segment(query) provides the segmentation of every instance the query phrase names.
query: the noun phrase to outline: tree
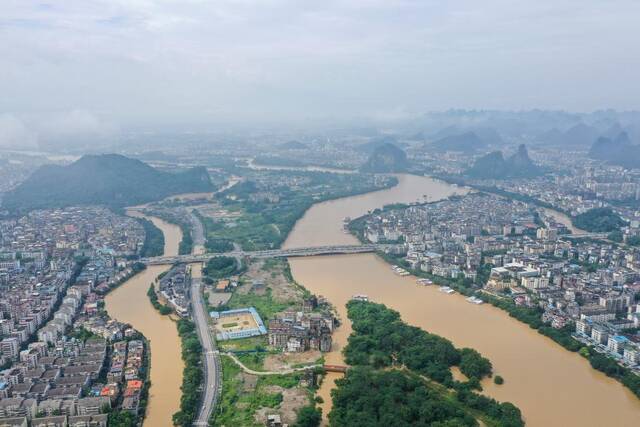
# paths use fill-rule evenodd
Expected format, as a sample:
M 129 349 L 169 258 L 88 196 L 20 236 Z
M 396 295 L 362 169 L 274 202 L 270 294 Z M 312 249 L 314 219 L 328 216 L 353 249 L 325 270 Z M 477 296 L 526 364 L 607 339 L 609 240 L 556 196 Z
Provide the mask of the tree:
M 608 234 L 607 238 L 615 242 L 619 242 L 618 243 L 623 241 L 623 235 L 621 231 L 617 230 Z
M 309 405 L 301 408 L 298 412 L 296 421 L 293 425 L 293 427 L 318 427 L 322 420 L 322 413 L 320 409 L 315 407 L 315 405 Z
M 475 350 L 468 348 L 463 348 L 460 352 L 461 354 L 460 369 L 463 374 L 470 378 L 482 379 L 482 378 L 492 373 L 492 363 Z
M 625 221 L 610 208 L 594 208 L 573 218 L 572 221 L 574 226 L 590 232 L 611 232 L 618 231 L 621 227 L 625 225 Z
M 329 415 L 330 424 L 335 427 L 404 426 L 418 425 L 425 426 L 445 422 L 453 422 L 458 426 L 477 426 L 475 419 L 464 411 L 455 403 L 444 398 L 439 394 L 426 387 L 423 380 L 415 375 L 395 370 L 387 371 L 376 371 L 370 368 L 354 367 L 349 370 L 345 377 L 336 381 L 337 388 L 332 391 L 333 407 Z

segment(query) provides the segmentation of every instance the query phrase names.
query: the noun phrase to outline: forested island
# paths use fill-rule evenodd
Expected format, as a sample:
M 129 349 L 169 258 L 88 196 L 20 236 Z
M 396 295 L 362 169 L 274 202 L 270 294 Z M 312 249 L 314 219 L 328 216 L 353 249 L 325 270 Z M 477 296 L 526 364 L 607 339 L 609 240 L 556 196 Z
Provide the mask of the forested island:
M 477 426 L 480 419 L 486 425 L 513 427 L 524 426 L 520 410 L 511 403 L 502 403 L 478 393 L 474 390 L 481 390 L 480 380 L 493 374 L 491 362 L 473 349 L 458 349 L 447 339 L 406 324 L 401 319 L 399 313 L 380 304 L 352 300 L 347 304 L 348 316 L 352 323 L 353 332 L 344 351 L 346 363 L 352 366 L 344 378 L 337 381 L 337 388 L 332 391 L 333 407 L 328 417 L 332 426 L 383 426 L 436 425 Z M 451 370 L 456 365 L 469 380 L 465 382 L 454 381 Z

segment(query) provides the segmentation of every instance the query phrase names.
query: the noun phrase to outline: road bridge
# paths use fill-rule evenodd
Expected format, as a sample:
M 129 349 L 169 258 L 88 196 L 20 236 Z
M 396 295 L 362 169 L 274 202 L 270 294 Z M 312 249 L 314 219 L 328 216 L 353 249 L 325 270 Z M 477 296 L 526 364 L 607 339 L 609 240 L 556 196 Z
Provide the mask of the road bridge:
M 566 234 L 559 236 L 562 239 L 583 239 L 587 238 L 596 239 L 607 239 L 608 237 L 608 233 L 597 233 L 593 232 L 595 233 L 582 233 L 570 234 Z
M 398 249 L 402 245 L 384 244 L 364 244 L 360 245 L 340 245 L 308 247 L 254 251 L 244 251 L 236 249 L 232 251 L 224 253 L 213 253 L 195 254 L 142 258 L 140 261 L 148 265 L 159 265 L 179 263 L 186 263 L 205 262 L 214 257 L 221 256 L 240 258 L 253 258 L 257 259 L 297 257 L 327 255 L 352 254 L 377 252 L 378 250 L 387 251 L 393 249 Z

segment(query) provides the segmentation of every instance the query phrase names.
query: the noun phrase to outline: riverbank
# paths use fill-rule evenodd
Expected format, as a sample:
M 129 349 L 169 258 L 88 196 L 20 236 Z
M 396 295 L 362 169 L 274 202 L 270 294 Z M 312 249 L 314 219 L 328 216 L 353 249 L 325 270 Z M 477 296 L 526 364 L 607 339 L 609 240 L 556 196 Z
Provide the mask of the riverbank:
M 621 366 L 612 359 L 597 352 L 594 347 L 584 345 L 572 336 L 574 330 L 571 325 L 560 329 L 553 328 L 541 321 L 542 309 L 518 306 L 508 299 L 499 297 L 484 291 L 480 288 L 475 288 L 465 285 L 463 281 L 452 280 L 413 269 L 401 258 L 379 252 L 378 256 L 384 260 L 390 265 L 399 265 L 416 277 L 429 279 L 437 286 L 447 286 L 467 297 L 479 297 L 485 302 L 504 311 L 514 318 L 552 340 L 570 352 L 576 352 L 587 359 L 593 368 L 618 381 L 626 387 L 640 399 L 640 376 L 636 375 L 628 368 Z
M 147 295 L 151 304 L 161 315 L 170 317 L 175 323 L 181 342 L 181 356 L 184 363 L 182 386 L 180 388 L 182 392 L 180 400 L 180 409 L 172 415 L 173 424 L 177 426 L 186 427 L 191 426 L 195 418 L 197 409 L 201 399 L 201 394 L 200 389 L 202 385 L 203 376 L 202 355 L 202 349 L 195 330 L 195 325 L 192 321 L 173 316 L 174 312 L 170 306 L 160 302 L 153 282 L 148 288 Z
M 245 250 L 260 250 L 277 248 L 282 245 L 299 219 L 314 205 L 324 201 L 365 194 L 394 187 L 398 180 L 392 176 L 377 176 L 366 174 L 343 175 L 339 174 L 313 172 L 265 171 L 247 178 L 244 182 L 218 194 L 216 203 L 217 217 L 201 215 L 208 247 L 230 250 L 230 246 L 222 243 L 231 241 Z M 234 225 L 230 227 L 224 226 L 230 222 Z
M 560 348 L 554 342 L 489 304 L 479 305 L 469 304 L 462 295 L 447 295 L 432 287 L 417 286 L 413 277 L 401 277 L 393 273 L 388 264 L 372 254 L 289 259 L 294 279 L 314 294 L 322 295 L 335 306 L 343 322 L 333 335 L 334 349 L 324 357 L 327 364 L 345 364 L 341 352 L 351 331 L 344 306 L 354 294 L 367 294 L 371 300 L 382 303 L 399 312 L 408 324 L 420 327 L 450 340 L 458 347 L 475 348 L 492 361 L 495 373 L 507 379 L 502 386 L 483 380 L 483 393 L 499 401 L 510 401 L 520 408 L 528 425 L 537 426 L 557 425 L 598 427 L 609 423 L 613 418 L 619 426 L 635 426 L 640 412 L 640 404 L 634 395 L 614 380 L 594 370 L 584 358 Z M 314 205 L 295 226 L 285 245 L 289 247 L 357 243 L 357 239 L 343 231 L 343 218 L 356 218 L 374 209 L 393 203 L 411 203 L 423 201 L 426 194 L 431 201 L 468 191 L 429 178 L 401 174 L 398 186 L 391 189 Z M 329 374 L 317 393 L 325 400 L 322 405 L 325 415 L 330 410 L 332 382 L 338 374 Z
M 121 322 L 129 324 L 144 335 L 148 340 L 150 352 L 150 384 L 147 410 L 144 425 L 153 427 L 160 426 L 173 427 L 172 415 L 179 410 L 181 394 L 180 386 L 182 382 L 184 364 L 181 357 L 181 343 L 175 323 L 167 316 L 160 315 L 149 303 L 147 293 L 149 286 L 169 266 L 151 266 L 134 275 L 115 289 L 109 292 L 105 298 L 105 306 L 111 317 Z M 163 253 L 177 255 L 181 234 L 179 228 L 157 218 L 151 217 L 150 221 L 163 232 L 165 239 Z M 126 213 L 132 216 L 145 217 L 139 212 L 130 210 Z
M 391 265 L 398 265 L 416 277 L 429 279 L 433 284 L 441 286 L 447 286 L 467 297 L 480 297 L 486 302 L 506 312 L 512 317 L 526 324 L 543 335 L 551 339 L 566 349 L 572 352 L 577 352 L 588 360 L 593 368 L 617 380 L 640 398 L 640 377 L 631 370 L 602 355 L 591 346 L 584 345 L 573 337 L 574 329 L 571 324 L 559 329 L 550 326 L 542 321 L 543 310 L 539 307 L 518 306 L 511 299 L 501 297 L 492 293 L 486 292 L 483 288 L 488 278 L 488 273 L 492 266 L 483 264 L 478 267 L 478 277 L 475 284 L 469 279 L 452 279 L 428 273 L 418 269 L 413 269 L 409 263 L 405 261 L 403 257 L 379 252 L 378 256 Z M 348 226 L 349 231 L 362 243 L 370 243 L 364 236 L 364 223 L 368 215 L 351 220 Z M 402 209 L 404 206 L 394 206 L 394 209 Z M 484 260 L 487 254 L 483 253 L 480 258 Z

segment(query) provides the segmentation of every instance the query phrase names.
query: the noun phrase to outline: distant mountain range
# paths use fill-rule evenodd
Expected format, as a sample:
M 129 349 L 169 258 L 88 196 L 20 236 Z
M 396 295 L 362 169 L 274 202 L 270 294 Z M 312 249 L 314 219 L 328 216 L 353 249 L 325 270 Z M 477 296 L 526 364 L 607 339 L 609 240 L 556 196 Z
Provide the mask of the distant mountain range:
M 356 151 L 367 154 L 372 154 L 379 148 L 386 145 L 392 145 L 398 147 L 398 142 L 395 137 L 391 136 L 383 136 L 379 137 L 376 137 L 367 142 L 356 147 Z
M 182 193 L 212 191 L 213 187 L 205 167 L 194 168 L 178 173 L 163 172 L 148 165 L 142 161 L 115 154 L 105 155 L 86 155 L 68 166 L 45 165 L 36 170 L 30 177 L 15 189 L 4 196 L 2 207 L 12 212 L 26 212 L 30 210 L 78 205 L 96 204 L 121 207 L 145 203 L 161 199 L 171 195 Z
M 633 145 L 626 132 L 622 132 L 614 137 L 607 137 L 603 136 L 598 138 L 593 144 L 589 153 L 590 158 L 608 162 L 609 163 L 627 168 L 640 168 L 640 145 Z
M 390 143 L 386 143 L 379 146 L 375 149 L 366 162 L 360 168 L 361 172 L 378 173 L 390 173 L 403 172 L 407 170 L 408 164 L 406 153 L 401 149 Z
M 516 153 L 505 159 L 501 151 L 494 151 L 477 159 L 473 166 L 466 172 L 467 176 L 480 179 L 500 179 L 517 178 L 534 177 L 542 174 L 544 172 L 539 167 L 532 162 L 528 155 L 528 151 L 524 145 L 520 145 Z
M 640 144 L 640 111 L 626 111 L 602 110 L 589 113 L 576 113 L 564 111 L 539 110 L 517 111 L 472 110 L 447 110 L 449 111 L 425 113 L 402 121 L 403 134 L 410 140 L 419 141 L 434 141 L 449 136 L 472 132 L 489 145 L 501 146 L 500 145 L 525 142 L 529 145 L 554 145 L 562 147 L 588 148 L 599 136 L 614 137 L 622 131 L 626 132 L 633 143 Z
M 498 146 L 504 144 L 504 140 L 497 130 L 488 126 L 475 126 L 465 127 L 457 125 L 453 125 L 444 128 L 433 134 L 431 139 L 435 141 L 448 137 L 452 137 L 461 136 L 465 134 L 473 133 L 478 138 L 482 141 L 483 145 L 494 145 Z
M 580 147 L 589 146 L 594 140 L 600 136 L 600 132 L 594 127 L 582 123 L 578 123 L 564 132 L 559 131 L 558 129 L 554 128 L 549 131 L 542 134 L 538 139 L 544 144 L 560 146 L 571 146 Z
M 430 144 L 430 147 L 438 151 L 453 151 L 467 153 L 472 153 L 485 148 L 488 144 L 474 132 L 465 132 L 465 133 L 446 136 L 439 139 Z

